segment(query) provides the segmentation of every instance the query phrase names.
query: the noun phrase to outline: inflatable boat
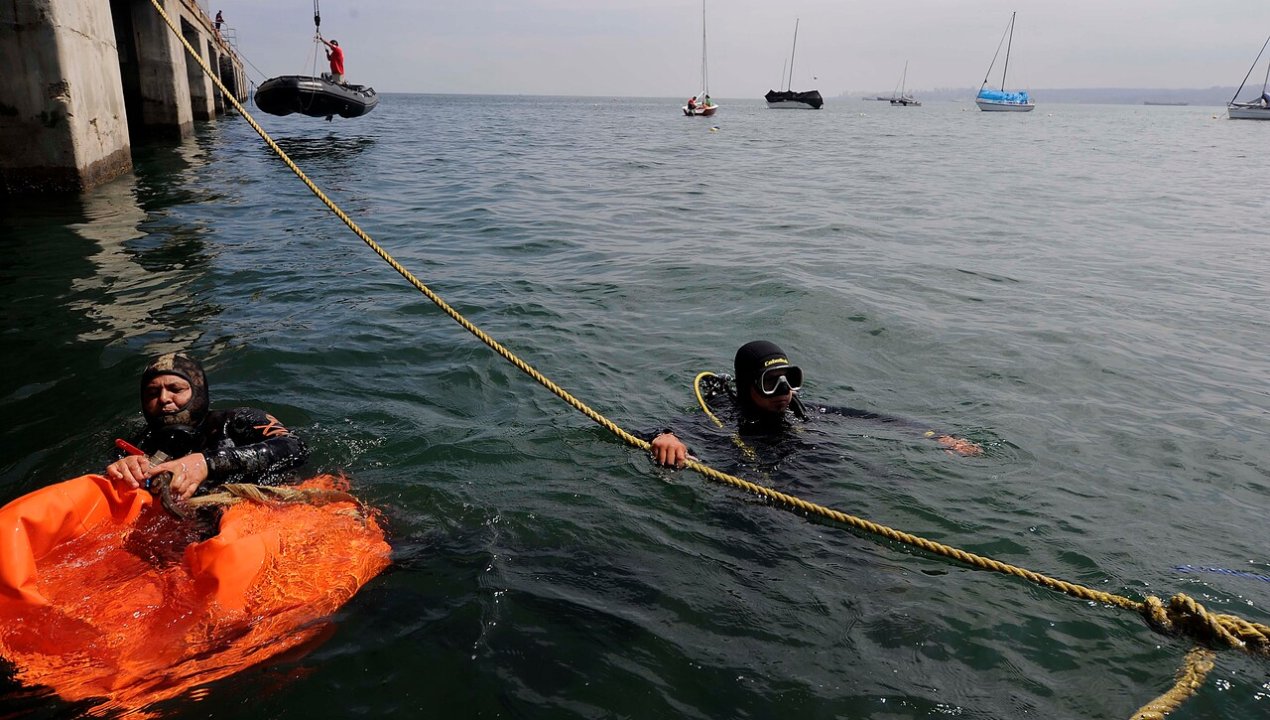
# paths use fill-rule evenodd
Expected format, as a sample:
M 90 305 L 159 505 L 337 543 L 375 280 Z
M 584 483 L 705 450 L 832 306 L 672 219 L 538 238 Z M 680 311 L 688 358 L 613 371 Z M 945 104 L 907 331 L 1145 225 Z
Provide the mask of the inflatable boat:
M 240 501 L 223 509 L 218 526 L 203 528 L 168 514 L 148 491 L 119 487 L 101 475 L 88 475 L 39 489 L 0 508 L 0 656 L 7 671 L 22 686 L 50 688 L 68 702 L 89 704 L 92 715 L 114 710 L 127 714 L 237 672 L 286 651 L 311 647 L 331 629 L 327 618 L 389 564 L 389 548 L 374 514 L 350 496 L 344 479 L 323 475 L 294 487 L 312 500 L 289 503 Z
M 284 116 L 297 113 L 313 117 L 332 117 L 336 115 L 346 118 L 353 118 L 363 116 L 375 108 L 379 100 L 374 89 L 366 86 L 337 84 L 324 77 L 298 76 L 281 76 L 266 80 L 255 91 L 255 104 L 260 110 L 273 115 Z

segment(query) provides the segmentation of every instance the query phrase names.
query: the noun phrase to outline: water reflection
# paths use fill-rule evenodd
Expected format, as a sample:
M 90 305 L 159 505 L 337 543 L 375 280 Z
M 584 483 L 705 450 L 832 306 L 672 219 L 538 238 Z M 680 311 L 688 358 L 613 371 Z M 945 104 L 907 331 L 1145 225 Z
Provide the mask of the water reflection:
M 294 161 L 319 166 L 337 167 L 349 159 L 373 147 L 377 141 L 372 137 L 344 136 L 329 133 L 324 137 L 311 137 L 277 138 L 276 142 Z M 272 150 L 262 145 L 261 150 L 272 155 Z
M 191 296 L 190 287 L 203 273 L 194 271 L 207 265 L 203 242 L 198 231 L 177 226 L 148 228 L 150 215 L 139 203 L 137 178 L 130 176 L 81 197 L 83 221 L 66 225 L 69 229 L 92 243 L 93 250 L 86 258 L 95 272 L 71 279 L 70 309 L 94 321 L 75 337 L 80 342 L 111 342 L 147 334 L 166 326 L 172 331 L 162 345 L 185 346 L 198 337 L 199 331 L 189 322 L 190 308 L 183 305 Z M 169 308 L 184 307 L 184 312 L 172 313 Z M 196 317 L 207 313 L 193 312 Z

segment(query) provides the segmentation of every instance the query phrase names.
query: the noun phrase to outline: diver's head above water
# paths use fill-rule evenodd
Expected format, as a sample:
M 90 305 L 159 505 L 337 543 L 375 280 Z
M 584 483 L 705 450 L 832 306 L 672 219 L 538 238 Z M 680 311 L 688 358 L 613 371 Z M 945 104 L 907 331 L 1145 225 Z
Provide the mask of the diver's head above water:
M 143 413 L 150 428 L 156 430 L 174 426 L 197 428 L 208 413 L 209 395 L 204 369 L 198 361 L 182 353 L 169 353 L 153 359 L 145 369 L 141 378 L 141 403 Z
M 768 340 L 751 341 L 738 349 L 734 362 L 738 403 L 743 410 L 768 414 L 782 414 L 795 402 L 796 394 L 802 383 L 803 373 L 798 366 L 791 364 L 786 353 L 777 345 Z

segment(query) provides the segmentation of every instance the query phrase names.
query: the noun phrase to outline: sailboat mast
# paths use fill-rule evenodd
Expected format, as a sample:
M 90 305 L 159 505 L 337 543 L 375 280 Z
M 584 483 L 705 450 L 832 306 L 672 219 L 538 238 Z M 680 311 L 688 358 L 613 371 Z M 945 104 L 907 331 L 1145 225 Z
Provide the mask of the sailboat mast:
M 708 78 L 707 57 L 706 32 L 706 13 L 705 0 L 703 0 L 702 7 L 702 79 L 703 91 L 705 95 L 709 94 Z
M 1230 103 L 1236 102 L 1239 94 L 1243 89 L 1249 77 L 1265 51 L 1267 46 L 1270 46 L 1270 37 L 1268 37 L 1262 48 L 1250 68 L 1244 79 L 1241 83 Z M 1267 79 L 1270 80 L 1270 65 L 1267 66 Z M 1265 93 L 1266 83 L 1263 81 L 1263 94 Z
M 1007 43 L 1007 52 L 1003 67 L 1002 92 L 1005 92 L 1006 78 L 1008 70 L 1008 66 L 1010 51 L 1012 44 L 1012 38 L 1016 12 L 1011 14 L 1012 16 L 1009 31 L 1009 40 Z
M 789 66 L 789 81 L 785 90 L 792 90 L 792 79 L 794 72 L 794 61 L 796 50 L 797 37 L 798 31 L 799 19 L 796 18 L 796 24 L 793 42 L 793 46 L 791 50 L 791 56 Z
M 906 62 L 902 76 L 901 86 L 901 98 L 905 97 L 906 91 L 906 77 L 908 61 Z
M 1263 89 L 1262 95 L 1264 96 L 1266 94 L 1267 86 L 1270 85 L 1270 62 L 1267 65 L 1267 70 L 1265 78 L 1263 80 Z

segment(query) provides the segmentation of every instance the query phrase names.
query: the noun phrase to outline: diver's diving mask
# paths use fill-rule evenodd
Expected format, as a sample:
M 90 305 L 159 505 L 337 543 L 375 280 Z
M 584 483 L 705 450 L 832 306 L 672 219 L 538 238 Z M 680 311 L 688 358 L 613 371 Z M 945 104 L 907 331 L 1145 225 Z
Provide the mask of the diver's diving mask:
M 756 381 L 755 386 L 762 394 L 767 396 L 784 395 L 800 389 L 803 379 L 803 374 L 800 367 L 792 365 L 779 365 L 764 370 Z

